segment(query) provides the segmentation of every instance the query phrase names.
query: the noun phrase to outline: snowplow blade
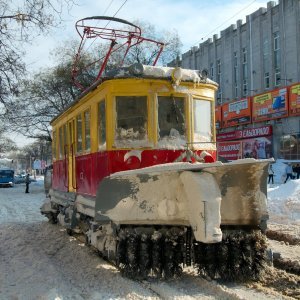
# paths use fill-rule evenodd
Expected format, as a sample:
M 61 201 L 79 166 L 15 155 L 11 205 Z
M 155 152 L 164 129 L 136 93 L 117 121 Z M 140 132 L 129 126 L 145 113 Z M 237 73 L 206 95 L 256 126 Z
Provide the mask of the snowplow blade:
M 221 225 L 259 227 L 267 218 L 266 194 L 267 190 L 267 167 L 272 160 L 264 160 L 245 159 L 225 164 L 220 162 L 204 164 L 174 163 L 130 171 L 120 172 L 105 178 L 100 184 L 97 191 L 95 210 L 95 221 L 112 221 L 117 224 L 148 225 L 182 225 L 191 227 L 196 240 L 207 243 L 214 243 L 222 241 Z

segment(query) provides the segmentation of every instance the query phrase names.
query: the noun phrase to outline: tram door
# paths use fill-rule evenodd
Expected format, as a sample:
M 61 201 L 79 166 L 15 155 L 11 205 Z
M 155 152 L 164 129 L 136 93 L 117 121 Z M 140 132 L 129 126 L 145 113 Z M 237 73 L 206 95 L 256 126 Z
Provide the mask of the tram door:
M 72 192 L 76 190 L 76 182 L 75 163 L 75 155 L 76 151 L 75 146 L 75 119 L 69 121 L 68 125 L 69 137 L 69 142 L 68 161 L 68 188 L 69 192 Z

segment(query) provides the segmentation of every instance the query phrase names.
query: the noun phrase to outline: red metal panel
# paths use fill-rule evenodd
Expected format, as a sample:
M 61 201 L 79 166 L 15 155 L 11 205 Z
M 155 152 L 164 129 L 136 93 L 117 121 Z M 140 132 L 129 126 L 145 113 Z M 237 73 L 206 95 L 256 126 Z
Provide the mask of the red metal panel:
M 92 188 L 91 193 L 92 195 L 96 195 L 97 188 L 99 184 L 100 181 L 111 173 L 109 169 L 109 155 L 107 151 L 101 151 L 103 152 L 94 153 L 92 157 L 92 173 L 91 177 L 92 183 Z
M 75 160 L 76 162 L 76 182 L 77 192 L 80 194 L 91 194 L 92 180 L 92 154 L 89 154 L 85 155 L 77 156 Z
M 128 170 L 147 167 L 159 164 L 170 163 L 175 161 L 181 154 L 185 150 L 119 150 L 115 151 L 109 152 L 109 156 L 111 168 L 110 169 L 111 173 L 115 173 L 115 172 Z M 214 161 L 216 160 L 216 151 L 206 151 L 210 153 Z M 202 151 L 197 151 L 197 153 L 199 156 Z
M 147 167 L 155 165 L 174 162 L 181 154 L 185 150 L 117 150 L 115 151 L 107 151 L 84 155 L 78 156 L 76 158 L 76 177 L 77 193 L 87 195 L 95 196 L 96 194 L 99 183 L 104 177 L 116 172 L 129 170 Z M 65 172 L 64 161 L 54 162 L 53 173 L 53 188 L 63 191 L 67 191 L 64 185 Z M 210 153 L 211 158 L 208 162 L 216 161 L 216 151 L 205 151 Z M 202 151 L 197 151 L 197 154 L 200 155 Z
M 67 185 L 68 181 L 67 168 L 68 166 L 65 160 L 60 160 L 53 163 L 53 179 L 52 184 L 53 188 L 62 191 L 68 191 Z

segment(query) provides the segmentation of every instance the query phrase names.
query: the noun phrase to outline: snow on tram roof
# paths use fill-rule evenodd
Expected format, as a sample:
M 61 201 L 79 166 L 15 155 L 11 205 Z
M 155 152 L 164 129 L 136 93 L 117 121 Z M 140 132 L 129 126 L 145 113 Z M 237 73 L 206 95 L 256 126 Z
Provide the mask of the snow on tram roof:
M 136 78 L 163 79 L 167 79 L 171 81 L 175 86 L 179 86 L 181 82 L 192 82 L 195 84 L 210 84 L 218 87 L 218 83 L 215 82 L 207 77 L 207 71 L 203 70 L 204 71 L 185 69 L 178 67 L 169 67 L 153 66 L 145 65 L 138 63 L 136 63 L 129 66 L 110 70 L 105 72 L 105 74 L 98 80 L 84 91 L 82 92 L 80 96 L 67 106 L 61 113 L 51 120 L 50 124 L 56 120 L 60 116 L 76 103 L 77 103 L 87 94 L 92 90 L 93 90 L 103 82 L 107 80 L 116 79 Z
M 114 78 L 129 78 L 136 77 L 149 78 L 166 79 L 170 79 L 174 81 L 174 83 L 178 85 L 182 81 L 200 83 L 212 84 L 218 87 L 218 84 L 212 80 L 207 77 L 207 72 L 205 71 L 200 72 L 199 70 L 195 70 L 185 69 L 178 67 L 171 67 L 151 66 L 138 63 L 131 65 L 127 67 L 123 67 L 119 69 L 109 71 L 103 76 L 103 80 Z

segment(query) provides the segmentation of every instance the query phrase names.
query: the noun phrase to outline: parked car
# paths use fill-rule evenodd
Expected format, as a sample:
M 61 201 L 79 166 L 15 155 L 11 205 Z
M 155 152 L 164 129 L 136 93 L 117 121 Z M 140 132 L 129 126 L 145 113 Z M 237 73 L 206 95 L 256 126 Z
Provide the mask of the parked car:
M 17 184 L 25 183 L 26 174 L 17 174 L 19 175 L 15 175 L 14 179 L 14 183 Z M 30 177 L 30 182 L 34 182 L 36 181 L 35 179 Z

